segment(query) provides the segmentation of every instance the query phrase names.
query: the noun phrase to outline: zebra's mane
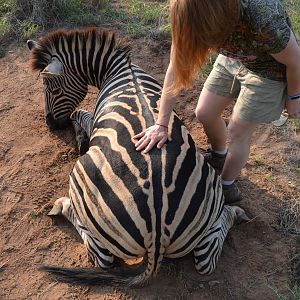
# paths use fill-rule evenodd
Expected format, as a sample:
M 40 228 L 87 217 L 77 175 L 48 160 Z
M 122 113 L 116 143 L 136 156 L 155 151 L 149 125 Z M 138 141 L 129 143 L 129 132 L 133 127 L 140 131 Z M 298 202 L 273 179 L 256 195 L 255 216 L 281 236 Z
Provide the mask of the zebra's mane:
M 121 40 L 116 37 L 115 33 L 102 28 L 94 27 L 89 28 L 70 30 L 60 29 L 56 31 L 50 33 L 45 36 L 41 37 L 37 42 L 37 46 L 33 48 L 30 52 L 30 61 L 31 69 L 37 71 L 42 71 L 48 65 L 50 61 L 52 56 L 60 52 L 59 45 L 63 39 L 69 45 L 71 45 L 75 38 L 81 45 L 85 45 L 89 39 L 94 40 L 96 45 L 100 45 L 104 42 L 112 45 L 111 49 L 115 51 L 121 51 L 125 53 L 129 56 L 130 49 L 129 45 L 125 43 Z

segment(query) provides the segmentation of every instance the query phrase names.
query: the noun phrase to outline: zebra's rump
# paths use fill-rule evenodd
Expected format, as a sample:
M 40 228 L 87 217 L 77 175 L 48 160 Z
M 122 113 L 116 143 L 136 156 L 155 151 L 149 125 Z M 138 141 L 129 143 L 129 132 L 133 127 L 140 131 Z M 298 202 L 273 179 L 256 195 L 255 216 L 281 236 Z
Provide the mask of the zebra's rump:
M 91 145 L 89 151 L 78 160 L 70 177 L 70 194 L 77 217 L 80 221 L 92 234 L 96 238 L 102 241 L 103 245 L 113 254 L 119 257 L 128 258 L 143 256 L 151 246 L 157 236 L 164 249 L 165 256 L 172 257 L 180 257 L 191 251 L 211 226 L 219 217 L 222 211 L 223 203 L 220 181 L 213 170 L 197 152 L 194 143 L 186 129 L 174 114 L 171 130 L 171 140 L 173 135 L 178 136 L 178 131 L 181 131 L 182 140 L 175 139 L 170 141 L 162 150 L 154 149 L 150 154 L 146 155 L 136 151 L 133 143 L 125 142 L 128 134 L 125 129 L 129 126 L 124 126 L 122 134 L 113 127 L 104 127 L 105 122 L 101 121 L 102 126 L 93 132 Z M 112 115 L 108 113 L 104 115 L 107 121 Z M 113 109 L 114 114 L 118 109 Z

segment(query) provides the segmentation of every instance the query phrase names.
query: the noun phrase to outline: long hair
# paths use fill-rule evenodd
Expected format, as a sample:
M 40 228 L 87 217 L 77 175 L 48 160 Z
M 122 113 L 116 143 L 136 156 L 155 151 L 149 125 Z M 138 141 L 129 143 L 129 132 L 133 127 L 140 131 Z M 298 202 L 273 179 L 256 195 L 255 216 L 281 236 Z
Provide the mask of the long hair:
M 172 45 L 171 58 L 174 74 L 174 81 L 171 89 L 175 92 L 182 88 L 189 87 L 202 66 L 206 60 L 210 52 L 217 50 L 224 42 L 237 23 L 239 18 L 239 0 L 170 0 L 170 17 L 172 37 Z

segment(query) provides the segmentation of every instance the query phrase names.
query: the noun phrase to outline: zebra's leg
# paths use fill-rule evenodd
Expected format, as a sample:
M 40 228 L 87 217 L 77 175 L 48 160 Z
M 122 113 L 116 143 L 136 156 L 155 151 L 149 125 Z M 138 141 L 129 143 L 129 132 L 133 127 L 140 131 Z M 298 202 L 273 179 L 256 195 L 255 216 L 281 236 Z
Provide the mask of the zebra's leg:
M 89 141 L 92 129 L 93 123 L 93 118 L 92 114 L 84 110 L 77 110 L 72 113 L 70 118 L 72 122 L 75 131 L 76 139 L 77 142 L 80 155 L 84 154 L 88 151 L 89 147 Z
M 196 270 L 201 274 L 211 274 L 215 268 L 223 247 L 224 241 L 228 232 L 235 223 L 239 223 L 250 220 L 242 209 L 236 206 L 229 206 L 225 205 L 223 211 L 221 215 L 211 228 L 197 245 L 194 250 L 195 264 Z
M 74 213 L 73 207 L 72 207 L 70 198 L 62 197 L 55 201 L 54 205 L 52 209 L 48 214 L 50 216 L 62 215 L 68 219 L 74 226 L 81 237 L 88 251 L 88 254 L 90 258 L 97 267 L 106 268 L 112 267 L 114 260 L 113 255 L 103 246 L 99 240 L 95 238 L 87 228 L 81 224 Z

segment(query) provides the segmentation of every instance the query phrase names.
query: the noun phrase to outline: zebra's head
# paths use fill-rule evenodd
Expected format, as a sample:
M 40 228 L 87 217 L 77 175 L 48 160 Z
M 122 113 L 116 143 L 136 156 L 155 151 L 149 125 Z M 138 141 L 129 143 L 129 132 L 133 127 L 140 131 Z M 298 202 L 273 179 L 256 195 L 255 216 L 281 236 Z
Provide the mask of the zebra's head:
M 45 100 L 45 115 L 47 124 L 51 128 L 61 127 L 82 100 L 86 96 L 88 85 L 92 85 L 101 89 L 103 82 L 117 73 L 120 67 L 129 61 L 128 55 L 130 48 L 125 42 L 115 38 L 115 33 L 96 27 L 66 31 L 62 29 L 52 32 L 41 38 L 36 42 L 31 40 L 26 43 L 31 51 L 30 58 L 31 68 L 40 72 L 43 79 Z
M 44 110 L 46 122 L 50 130 L 60 129 L 70 122 L 70 116 L 71 114 L 85 97 L 88 90 L 88 85 L 85 79 L 79 76 L 75 72 L 70 72 L 68 67 L 64 63 L 63 59 L 53 51 L 53 49 L 46 48 L 42 43 L 36 42 L 29 40 L 27 44 L 35 59 L 33 68 L 38 69 L 43 80 L 44 98 L 45 109 Z

